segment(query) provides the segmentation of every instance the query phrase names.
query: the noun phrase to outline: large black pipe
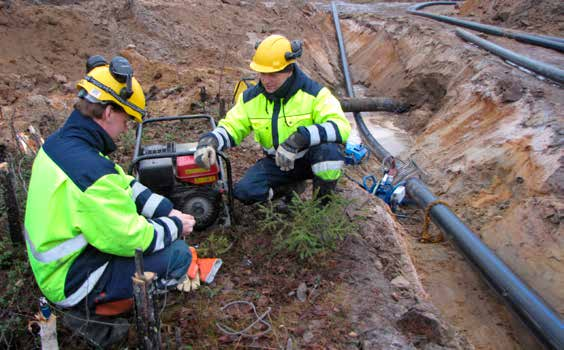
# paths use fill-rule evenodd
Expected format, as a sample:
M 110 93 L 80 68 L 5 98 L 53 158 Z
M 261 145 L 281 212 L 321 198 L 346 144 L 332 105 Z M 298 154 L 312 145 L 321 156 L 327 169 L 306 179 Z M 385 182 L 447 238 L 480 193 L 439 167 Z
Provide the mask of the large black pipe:
M 456 35 L 467 41 L 469 41 L 479 46 L 496 55 L 539 74 L 564 85 L 564 70 L 558 68 L 540 61 L 529 58 L 506 49 L 489 41 L 461 29 L 456 29 Z
M 343 70 L 346 86 L 348 97 L 355 97 L 354 91 L 352 85 L 352 81 L 349 74 L 347 57 L 339 21 L 337 8 L 334 2 L 332 2 L 332 9 L 333 17 L 339 48 L 342 64 L 344 68 Z M 360 112 L 354 112 L 353 114 L 357 126 L 368 141 L 371 146 L 373 152 L 380 160 L 392 156 L 371 134 L 363 120 Z
M 564 38 L 557 37 L 544 35 L 538 35 L 539 37 L 544 38 L 550 40 L 559 42 L 564 43 Z
M 437 204 L 431 208 L 430 215 L 434 223 L 454 241 L 468 260 L 476 266 L 489 285 L 503 298 L 533 332 L 546 346 L 556 349 L 564 349 L 564 324 L 560 318 L 534 290 L 529 287 L 501 260 L 445 205 Z M 418 178 L 409 178 L 406 187 L 408 195 L 416 201 L 421 208 L 425 208 L 437 199 L 426 186 Z
M 493 35 L 507 37 L 518 41 L 556 50 L 560 52 L 564 52 L 564 43 L 562 38 L 555 37 L 534 35 L 526 33 L 520 33 L 507 30 L 503 28 L 455 18 L 418 11 L 426 7 L 437 5 L 456 5 L 458 2 L 448 1 L 436 1 L 417 4 L 409 7 L 407 11 L 409 13 L 437 20 L 447 23 L 468 28 L 474 30 Z
M 409 104 L 401 101 L 389 98 L 381 97 L 371 97 L 367 98 L 339 98 L 339 101 L 344 112 L 352 112 L 375 111 L 384 111 L 396 113 L 403 113 L 409 110 Z
M 530 288 L 506 265 L 445 205 L 437 204 L 430 209 L 430 216 L 434 223 L 454 241 L 471 263 L 475 265 L 485 279 L 507 302 L 520 318 L 532 331 L 539 340 L 548 347 L 555 349 L 564 349 L 564 324 L 555 311 L 550 308 L 539 295 Z M 416 178 L 407 179 L 406 187 L 408 195 L 416 201 L 420 207 L 425 208 L 437 199 L 422 181 Z M 332 3 L 333 16 L 342 57 L 346 57 L 341 31 L 338 22 L 338 14 L 335 4 Z M 343 59 L 343 70 L 345 78 L 349 80 L 347 59 Z M 374 139 L 366 128 L 359 129 L 369 140 Z M 382 161 L 383 157 L 376 155 Z M 349 87 L 350 82 L 346 82 Z

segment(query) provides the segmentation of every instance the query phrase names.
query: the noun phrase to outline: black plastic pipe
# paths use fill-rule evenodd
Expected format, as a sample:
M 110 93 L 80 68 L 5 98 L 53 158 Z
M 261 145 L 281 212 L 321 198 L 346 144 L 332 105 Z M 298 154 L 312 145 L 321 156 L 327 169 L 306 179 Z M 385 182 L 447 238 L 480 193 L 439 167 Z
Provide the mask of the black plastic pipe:
M 490 286 L 502 297 L 534 334 L 545 346 L 555 349 L 564 349 L 564 324 L 557 314 L 534 290 L 530 288 L 500 259 L 446 206 L 438 203 L 431 208 L 430 215 L 434 223 L 447 235 L 453 240 L 467 258 L 480 272 Z M 415 200 L 421 208 L 426 208 L 437 199 L 422 181 L 416 178 L 409 178 L 406 183 L 407 194 Z M 338 14 L 335 4 L 331 3 L 343 66 L 345 79 L 350 79 L 341 31 L 338 21 Z M 374 139 L 367 128 L 360 128 L 361 133 L 370 141 Z M 384 158 L 379 152 L 375 154 L 382 162 Z M 351 86 L 350 81 L 346 81 L 347 86 Z
M 564 43 L 564 38 L 557 37 L 544 35 L 538 35 L 539 37 L 544 38 L 550 40 L 559 42 Z
M 550 348 L 559 349 L 564 349 L 564 324 L 555 311 L 550 308 L 547 304 L 534 290 L 529 287 L 501 260 L 445 205 L 437 204 L 430 209 L 430 216 L 434 223 L 454 241 L 468 260 L 476 266 L 489 285 L 503 298 L 541 342 Z M 411 178 L 407 180 L 406 187 L 408 195 L 415 200 L 421 208 L 425 208 L 437 199 L 426 186 L 418 178 Z
M 469 41 L 479 46 L 496 55 L 539 74 L 564 85 L 564 70 L 537 60 L 535 60 L 506 49 L 489 41 L 461 29 L 456 29 L 456 35 L 467 41 Z
M 564 52 L 564 39 L 556 37 L 534 35 L 526 33 L 520 33 L 507 30 L 503 28 L 455 18 L 418 11 L 426 7 L 437 5 L 456 5 L 458 2 L 448 1 L 435 1 L 422 3 L 411 6 L 407 9 L 408 13 L 425 17 L 474 30 L 493 35 L 507 37 L 518 41 L 543 47 L 559 51 L 560 52 Z
M 343 73 L 345 80 L 348 97 L 354 98 L 355 96 L 348 68 L 348 62 L 345 48 L 339 21 L 337 8 L 334 2 L 332 2 L 332 13 L 339 47 L 340 55 L 343 67 Z M 354 112 L 353 114 L 357 126 L 365 136 L 371 146 L 373 152 L 380 160 L 392 156 L 371 134 L 363 120 L 360 112 Z
M 383 97 L 370 97 L 368 98 L 339 98 L 339 101 L 344 112 L 352 112 L 375 111 L 384 111 L 396 113 L 403 113 L 409 110 L 409 104 L 401 101 Z

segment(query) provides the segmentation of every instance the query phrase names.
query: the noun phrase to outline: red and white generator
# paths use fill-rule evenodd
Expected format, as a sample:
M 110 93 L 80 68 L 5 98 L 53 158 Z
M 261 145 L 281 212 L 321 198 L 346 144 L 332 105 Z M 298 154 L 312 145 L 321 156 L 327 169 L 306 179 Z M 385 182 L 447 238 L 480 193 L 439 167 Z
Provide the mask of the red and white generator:
M 194 158 L 197 142 L 182 143 L 168 142 L 164 144 L 142 145 L 143 130 L 146 125 L 152 123 L 160 123 L 178 120 L 188 122 L 200 119 L 208 120 L 213 131 L 215 127 L 215 121 L 210 115 L 187 115 L 183 116 L 153 118 L 145 120 L 138 125 L 133 159 L 128 172 L 133 175 L 143 184 L 155 192 L 171 199 L 176 209 L 194 216 L 196 220 L 195 230 L 202 230 L 212 225 L 217 224 L 224 226 L 230 226 L 232 221 L 232 210 L 233 206 L 231 164 L 228 158 L 223 152 L 217 152 L 217 163 L 208 170 L 199 167 L 196 163 Z

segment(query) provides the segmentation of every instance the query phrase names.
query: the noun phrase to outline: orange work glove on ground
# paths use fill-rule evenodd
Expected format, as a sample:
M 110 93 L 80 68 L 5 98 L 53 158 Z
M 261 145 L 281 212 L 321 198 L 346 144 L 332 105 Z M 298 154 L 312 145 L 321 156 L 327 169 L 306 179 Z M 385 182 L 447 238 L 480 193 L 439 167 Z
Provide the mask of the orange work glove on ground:
M 186 279 L 181 282 L 177 285 L 177 290 L 184 292 L 188 292 L 197 290 L 200 285 L 200 280 L 198 264 L 197 265 L 198 259 L 196 249 L 193 247 L 189 247 L 190 251 L 192 255 L 192 260 L 187 272 Z
M 182 282 L 177 285 L 177 289 L 184 292 L 194 291 L 200 287 L 200 281 L 208 284 L 212 283 L 217 273 L 222 265 L 222 260 L 217 258 L 198 258 L 196 250 L 194 247 L 189 247 L 192 255 L 192 260 L 187 272 L 187 278 Z

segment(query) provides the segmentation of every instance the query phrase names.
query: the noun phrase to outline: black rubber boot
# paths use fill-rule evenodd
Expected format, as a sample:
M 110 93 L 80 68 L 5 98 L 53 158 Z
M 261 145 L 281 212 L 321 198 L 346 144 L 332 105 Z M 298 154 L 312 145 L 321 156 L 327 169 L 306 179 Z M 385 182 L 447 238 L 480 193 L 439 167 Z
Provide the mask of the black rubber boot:
M 317 198 L 319 198 L 321 206 L 326 206 L 331 200 L 331 195 L 335 193 L 336 190 L 337 180 L 330 181 L 326 181 L 321 179 L 317 177 L 314 177 L 313 182 L 313 197 L 317 194 Z
M 282 198 L 285 202 L 290 203 L 295 193 L 299 195 L 305 191 L 306 183 L 305 179 L 300 181 L 298 181 L 284 185 L 280 186 L 272 190 L 274 191 L 273 199 L 278 199 Z
M 280 199 L 275 206 L 277 211 L 283 213 L 289 213 L 289 206 L 293 199 L 295 194 L 299 195 L 305 191 L 306 185 L 306 181 L 302 180 L 281 186 L 273 190 L 274 194 L 272 200 Z
M 63 314 L 62 322 L 65 327 L 80 335 L 91 344 L 97 348 L 106 348 L 117 343 L 122 342 L 127 339 L 129 327 L 127 319 L 115 317 L 109 317 L 94 315 L 88 315 L 82 310 L 75 309 L 70 310 Z

